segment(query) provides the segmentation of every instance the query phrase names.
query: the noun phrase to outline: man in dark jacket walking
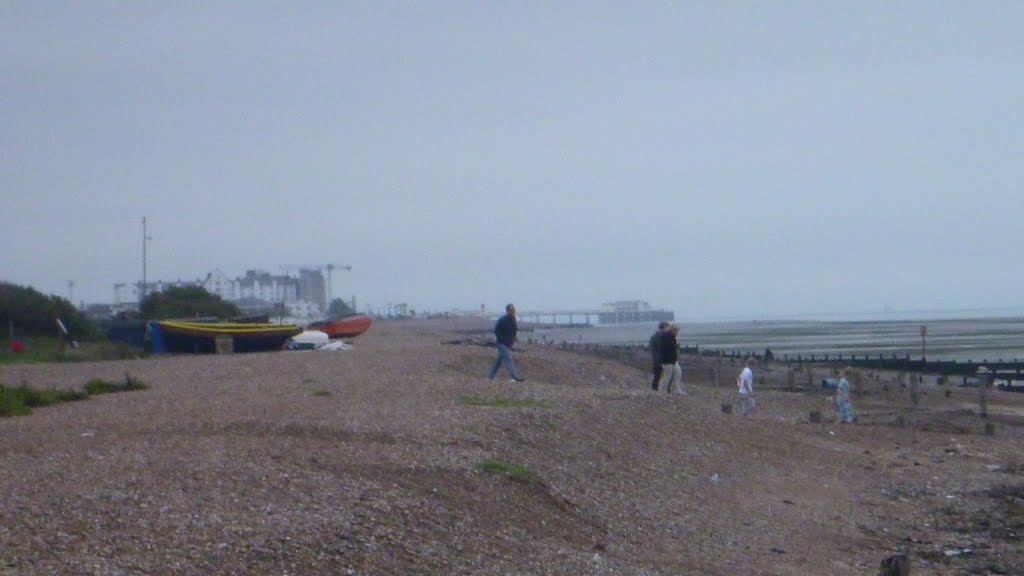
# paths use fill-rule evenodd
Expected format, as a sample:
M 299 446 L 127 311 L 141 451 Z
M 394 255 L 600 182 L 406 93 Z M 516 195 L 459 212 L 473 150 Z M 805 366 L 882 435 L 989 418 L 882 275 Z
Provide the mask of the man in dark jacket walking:
M 522 382 L 526 380 L 520 377 L 515 367 L 511 350 L 517 338 L 517 324 L 515 316 L 516 311 L 513 304 L 507 304 L 506 309 L 506 314 L 497 320 L 494 331 L 496 337 L 497 357 L 488 375 L 488 380 L 493 380 L 503 363 L 513 382 Z
M 654 391 L 658 391 L 658 386 L 663 370 L 661 362 L 661 355 L 660 348 L 661 346 L 662 332 L 667 329 L 670 325 L 666 320 L 659 323 L 657 331 L 652 335 L 649 341 L 649 346 L 652 356 L 652 375 L 653 373 L 652 388 Z

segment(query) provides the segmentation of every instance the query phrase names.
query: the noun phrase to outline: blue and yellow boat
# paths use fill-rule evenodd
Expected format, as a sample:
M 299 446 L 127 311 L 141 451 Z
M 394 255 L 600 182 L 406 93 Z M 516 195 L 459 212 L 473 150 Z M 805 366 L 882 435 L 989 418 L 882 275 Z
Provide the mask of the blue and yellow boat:
M 249 352 L 281 350 L 288 339 L 304 330 L 296 325 L 265 323 L 200 322 L 165 320 L 149 322 L 150 339 L 153 353 L 190 353 Z

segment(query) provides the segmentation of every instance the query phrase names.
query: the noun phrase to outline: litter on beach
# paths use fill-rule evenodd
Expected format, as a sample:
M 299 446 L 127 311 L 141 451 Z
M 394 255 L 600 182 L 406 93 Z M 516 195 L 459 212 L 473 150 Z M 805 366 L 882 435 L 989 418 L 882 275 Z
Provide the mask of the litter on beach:
M 293 350 L 303 350 L 316 349 L 330 342 L 329 336 L 324 332 L 316 330 L 306 330 L 290 338 L 287 344 L 287 348 Z
M 336 340 L 329 342 L 318 347 L 317 350 L 334 351 L 340 351 L 349 350 L 353 348 L 352 346 L 341 341 Z
M 317 330 L 307 330 L 289 339 L 286 348 L 290 350 L 323 350 L 330 351 L 349 350 L 353 347 L 340 340 L 331 340 L 327 333 Z

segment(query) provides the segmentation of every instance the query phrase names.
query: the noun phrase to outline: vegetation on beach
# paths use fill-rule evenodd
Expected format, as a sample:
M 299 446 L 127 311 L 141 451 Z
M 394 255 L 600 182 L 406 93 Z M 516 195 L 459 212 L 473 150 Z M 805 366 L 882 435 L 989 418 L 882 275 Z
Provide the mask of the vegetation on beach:
M 70 301 L 61 297 L 43 294 L 30 287 L 23 287 L 0 281 L 0 365 L 18 363 L 95 361 L 135 358 L 141 356 L 141 351 L 126 344 L 108 342 L 99 327 L 78 310 Z M 67 329 L 67 333 L 62 333 L 61 324 Z
M 505 476 L 512 480 L 520 482 L 527 482 L 533 478 L 533 473 L 524 465 L 507 462 L 495 459 L 487 459 L 480 463 L 477 467 L 482 472 L 494 474 L 500 474 Z
M 73 348 L 56 338 L 39 336 L 22 340 L 25 346 L 25 351 L 20 353 L 11 352 L 10 340 L 0 339 L 0 365 L 22 363 L 53 362 L 80 362 L 118 360 L 137 358 L 144 356 L 144 351 L 125 343 L 104 341 L 84 342 Z
M 233 303 L 229 302 L 199 286 L 172 287 L 160 292 L 151 293 L 140 303 L 140 314 L 142 318 L 177 318 L 208 317 L 229 318 L 241 316 L 242 312 L 238 306 Z
M 92 379 L 85 385 L 85 391 L 90 395 L 95 395 L 127 391 L 148 389 L 148 385 L 126 373 L 124 382 L 110 382 L 97 378 Z
M 0 384 L 0 416 L 11 416 L 26 415 L 30 413 L 32 408 L 47 406 L 59 403 L 87 399 L 88 394 L 80 391 L 50 390 L 37 390 L 24 385 L 12 389 Z
M 95 378 L 86 383 L 82 390 L 37 389 L 24 384 L 17 387 L 10 387 L 0 384 L 0 417 L 27 415 L 31 413 L 32 408 L 43 407 L 65 402 L 85 400 L 94 395 L 147 389 L 148 385 L 126 373 L 124 382 L 110 382 Z
M 6 334 L 9 326 L 13 325 L 15 338 L 20 339 L 32 336 L 56 336 L 59 330 L 58 319 L 64 324 L 73 339 L 80 341 L 93 341 L 103 338 L 100 330 L 90 321 L 67 299 L 53 295 L 45 295 L 30 287 L 24 287 L 5 282 L 0 282 L 0 329 Z M 8 343 L 7 350 L 11 349 Z
M 460 403 L 469 406 L 475 406 L 505 408 L 523 408 L 544 407 L 543 403 L 530 399 L 504 399 L 500 398 L 488 399 L 475 396 L 464 396 L 460 398 Z

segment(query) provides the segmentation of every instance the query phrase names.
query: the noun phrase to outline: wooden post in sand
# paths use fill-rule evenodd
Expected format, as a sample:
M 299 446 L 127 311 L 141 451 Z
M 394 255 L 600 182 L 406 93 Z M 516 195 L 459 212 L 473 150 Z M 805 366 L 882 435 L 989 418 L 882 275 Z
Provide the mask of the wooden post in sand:
M 918 389 L 919 379 L 915 373 L 911 372 L 906 376 L 909 380 L 907 384 L 909 404 L 903 409 L 901 418 L 900 418 L 903 429 L 916 429 L 917 410 L 919 397 L 918 396 Z
M 721 404 L 722 412 L 728 414 L 732 414 L 734 396 L 735 392 L 731 391 L 728 387 L 728 378 L 726 375 L 727 370 L 720 358 L 716 365 L 716 371 L 715 384 L 719 397 L 722 399 Z M 727 387 L 725 393 L 721 392 L 723 381 L 725 382 Z M 729 366 L 731 369 L 732 363 L 730 360 Z
M 988 393 L 993 381 L 993 375 L 986 367 L 982 367 L 977 370 L 978 378 L 978 395 L 979 411 L 981 418 L 988 418 L 987 406 L 988 404 Z
M 910 561 L 907 555 L 903 554 L 897 554 L 883 560 L 880 565 L 878 576 L 910 576 Z
M 787 366 L 786 373 L 786 390 L 789 392 L 793 392 L 795 389 L 795 373 L 791 366 Z
M 861 370 L 854 370 L 852 376 L 853 381 L 851 384 L 854 395 L 861 397 L 865 395 L 864 383 L 866 379 Z
M 814 385 L 814 372 L 811 365 L 806 365 L 807 375 L 807 387 L 805 392 L 813 393 L 816 389 Z M 811 410 L 809 416 L 809 421 L 812 423 L 822 423 L 823 411 L 821 408 L 816 408 Z M 816 401 L 820 407 L 821 400 Z

